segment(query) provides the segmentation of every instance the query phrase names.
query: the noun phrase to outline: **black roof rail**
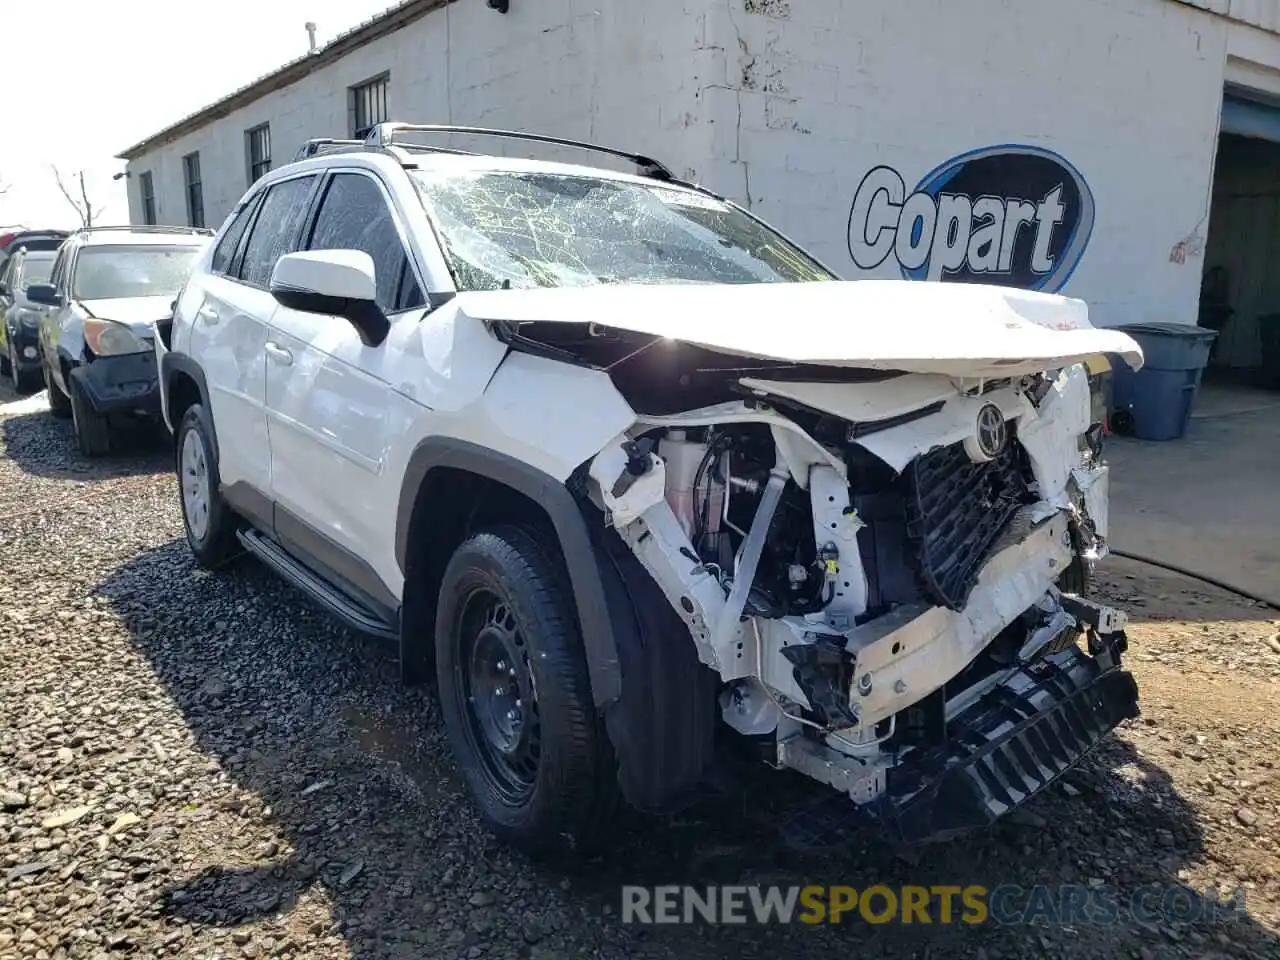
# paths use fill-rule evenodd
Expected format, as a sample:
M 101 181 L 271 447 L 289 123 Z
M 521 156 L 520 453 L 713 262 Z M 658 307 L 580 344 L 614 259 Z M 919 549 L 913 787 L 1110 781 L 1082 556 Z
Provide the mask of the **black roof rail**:
M 416 146 L 420 149 L 437 149 L 409 143 L 395 139 L 398 133 L 426 133 L 430 134 L 487 136 L 556 145 L 609 155 L 634 162 L 640 168 L 643 175 L 662 180 L 676 180 L 674 173 L 665 165 L 647 156 L 597 144 L 545 135 L 498 129 L 463 126 L 385 122 L 372 126 L 364 142 L 368 147 L 375 148 L 397 147 L 412 149 Z
M 216 232 L 210 228 L 172 225 L 107 225 L 105 226 L 88 226 L 76 229 L 72 234 L 77 236 L 91 233 L 111 231 L 142 233 L 156 233 L 211 236 Z

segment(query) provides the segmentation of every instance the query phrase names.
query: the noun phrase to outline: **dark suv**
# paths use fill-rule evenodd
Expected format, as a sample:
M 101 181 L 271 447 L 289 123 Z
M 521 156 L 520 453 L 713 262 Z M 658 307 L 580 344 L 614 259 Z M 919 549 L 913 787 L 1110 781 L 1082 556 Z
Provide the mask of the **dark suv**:
M 55 251 L 70 234 L 66 231 L 53 229 L 46 230 L 24 230 L 0 235 L 0 268 L 2 268 L 10 257 L 20 249 L 35 251 Z
M 30 301 L 26 291 L 33 285 L 48 282 L 56 255 L 54 250 L 31 250 L 21 246 L 0 268 L 0 376 L 9 376 L 17 393 L 28 393 L 37 389 L 41 384 L 38 338 L 40 315 L 45 308 Z

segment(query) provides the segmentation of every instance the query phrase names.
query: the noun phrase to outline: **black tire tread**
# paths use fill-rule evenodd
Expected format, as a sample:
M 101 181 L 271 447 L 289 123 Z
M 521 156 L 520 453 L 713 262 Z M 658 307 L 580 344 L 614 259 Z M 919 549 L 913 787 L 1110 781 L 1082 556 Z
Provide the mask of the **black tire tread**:
M 506 571 L 502 582 L 521 618 L 537 625 L 539 636 L 525 641 L 538 652 L 537 687 L 545 766 L 552 730 L 558 731 L 557 764 L 540 771 L 534 801 L 550 802 L 553 808 L 538 822 L 519 828 L 494 820 L 489 814 L 486 799 L 477 795 L 475 764 L 454 728 L 466 718 L 455 716 L 449 731 L 454 752 L 490 826 L 499 836 L 535 855 L 582 854 L 598 849 L 615 823 L 619 800 L 616 765 L 602 722 L 594 707 L 580 633 L 565 573 L 539 543 L 533 531 L 516 525 L 488 527 L 474 534 L 458 548 L 445 570 L 437 626 L 437 647 L 455 640 L 443 635 L 450 606 L 443 595 L 479 555 Z M 453 700 L 452 655 L 438 648 L 437 657 L 442 704 Z M 454 701 L 453 709 L 465 708 Z
M 36 371 L 28 370 L 19 370 L 16 376 L 15 388 L 18 393 L 24 395 L 28 395 L 37 391 L 41 386 L 41 381 L 38 376 Z
M 70 400 L 78 445 L 82 454 L 89 457 L 100 457 L 109 453 L 111 447 L 110 426 L 108 420 L 91 409 L 82 389 L 72 378 L 70 384 L 71 395 Z
M 69 419 L 71 415 L 70 400 L 53 381 L 46 366 L 43 370 L 43 376 L 48 396 L 48 400 L 51 414 L 57 419 Z

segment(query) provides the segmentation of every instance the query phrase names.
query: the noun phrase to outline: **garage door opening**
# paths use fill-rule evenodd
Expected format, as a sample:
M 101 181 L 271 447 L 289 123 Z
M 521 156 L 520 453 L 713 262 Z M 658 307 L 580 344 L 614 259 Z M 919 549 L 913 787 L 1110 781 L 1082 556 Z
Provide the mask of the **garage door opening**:
M 1224 99 L 1222 125 L 1215 170 L 1199 308 L 1199 325 L 1219 331 L 1205 378 L 1211 381 L 1280 390 L 1280 108 L 1230 93 Z

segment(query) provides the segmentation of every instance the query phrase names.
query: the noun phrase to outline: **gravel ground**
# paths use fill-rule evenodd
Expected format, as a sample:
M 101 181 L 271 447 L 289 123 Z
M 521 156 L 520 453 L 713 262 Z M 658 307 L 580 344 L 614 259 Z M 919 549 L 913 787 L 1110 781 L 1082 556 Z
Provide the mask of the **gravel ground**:
M 1130 657 L 1143 692 L 1144 717 L 1121 730 L 1063 784 L 988 833 L 930 849 L 910 864 L 872 841 L 821 856 L 789 853 L 777 839 L 777 816 L 797 786 L 794 778 L 760 769 L 680 818 L 620 823 L 616 848 L 603 860 L 567 869 L 535 865 L 491 841 L 468 808 L 428 691 L 401 688 L 392 651 L 343 631 L 250 561 L 215 577 L 194 569 L 185 546 L 166 451 L 143 438 L 130 454 L 90 465 L 77 455 L 68 425 L 0 390 L 0 959 L 127 956 L 367 958 L 422 957 L 602 958 L 879 956 L 924 957 L 1280 957 L 1280 615 L 1190 581 L 1115 561 L 1105 572 L 1101 589 L 1135 613 Z M 1083 884 L 1127 894 L 1149 883 L 1244 891 L 1246 909 L 1229 922 L 1085 923 L 1026 926 L 905 925 L 636 927 L 618 922 L 621 883 Z

